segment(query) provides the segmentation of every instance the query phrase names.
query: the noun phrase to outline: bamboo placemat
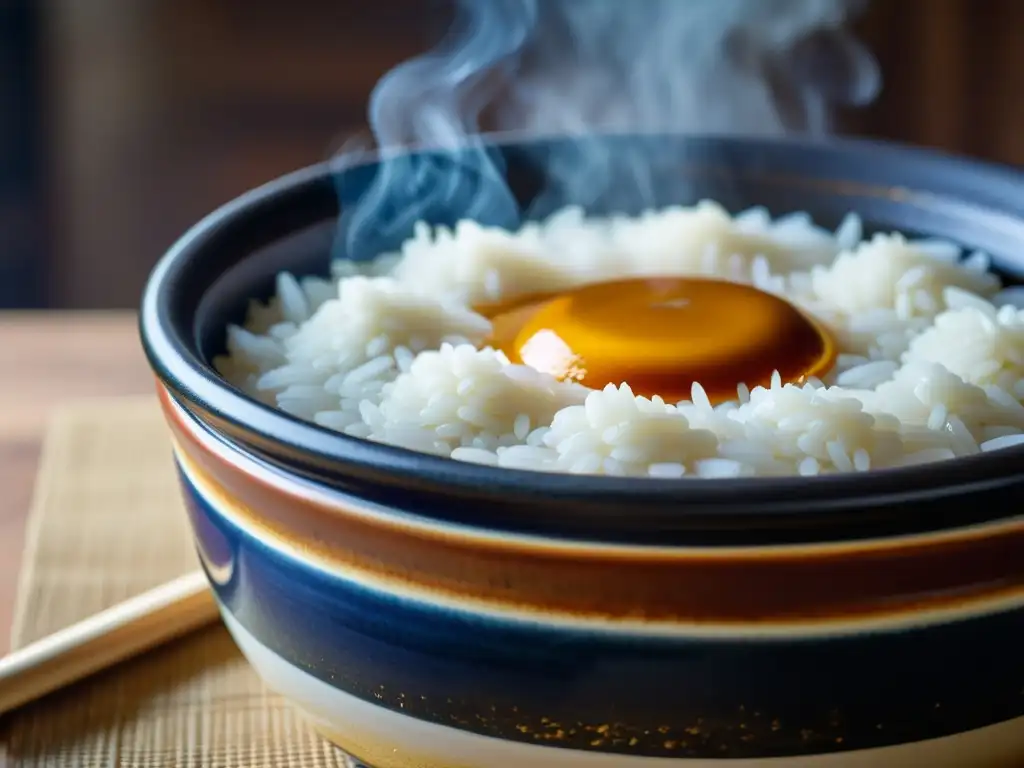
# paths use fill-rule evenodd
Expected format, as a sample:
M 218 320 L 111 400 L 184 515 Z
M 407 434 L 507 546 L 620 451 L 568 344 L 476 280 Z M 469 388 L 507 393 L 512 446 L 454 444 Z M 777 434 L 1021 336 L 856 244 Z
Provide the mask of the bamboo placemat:
M 55 413 L 45 441 L 19 586 L 12 645 L 21 646 L 195 568 L 197 564 L 170 457 L 169 440 L 155 401 L 151 397 L 72 404 Z M 354 768 L 340 752 L 318 737 L 283 699 L 266 690 L 238 652 L 224 628 L 217 626 L 152 652 L 16 712 L 5 721 L 0 736 L 0 767 L 26 768 Z

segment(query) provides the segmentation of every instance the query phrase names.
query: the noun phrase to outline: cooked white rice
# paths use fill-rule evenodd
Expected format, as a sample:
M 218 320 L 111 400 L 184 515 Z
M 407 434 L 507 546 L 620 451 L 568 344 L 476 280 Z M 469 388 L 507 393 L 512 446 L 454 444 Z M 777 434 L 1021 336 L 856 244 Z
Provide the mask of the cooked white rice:
M 224 378 L 250 395 L 290 413 L 352 436 L 475 463 L 529 470 L 662 478 L 776 476 L 860 471 L 940 460 L 1024 444 L 1024 312 L 1019 289 L 1002 289 L 984 253 L 963 254 L 955 244 L 933 240 L 913 241 L 895 233 L 864 239 L 860 220 L 851 214 L 834 233 L 815 226 L 805 213 L 772 220 L 763 208 L 732 216 L 713 202 L 674 207 L 634 217 L 589 218 L 573 207 L 512 233 L 464 220 L 453 229 L 420 224 L 400 253 L 386 254 L 368 265 L 337 264 L 334 280 L 279 275 L 275 297 L 268 304 L 252 303 L 245 326 L 228 328 L 227 354 L 214 362 Z M 482 346 L 492 327 L 471 305 L 616 278 L 701 275 L 745 282 L 789 299 L 820 319 L 833 332 L 841 354 L 825 381 L 738 388 L 736 400 L 713 407 L 698 383 L 687 401 L 671 403 L 634 395 L 627 382 L 595 391 L 512 363 L 501 353 Z

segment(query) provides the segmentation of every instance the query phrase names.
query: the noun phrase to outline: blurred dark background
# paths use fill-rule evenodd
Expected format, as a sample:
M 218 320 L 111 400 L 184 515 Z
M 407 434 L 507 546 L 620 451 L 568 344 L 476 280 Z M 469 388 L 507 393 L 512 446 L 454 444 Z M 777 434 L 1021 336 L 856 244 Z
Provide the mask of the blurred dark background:
M 246 189 L 295 168 L 327 158 L 346 136 L 362 127 L 367 95 L 379 77 L 396 63 L 424 49 L 446 25 L 443 2 L 409 0 L 0 0 L 0 308 L 36 307 L 75 308 L 134 307 L 147 272 L 161 252 L 195 219 Z M 884 94 L 869 110 L 847 117 L 846 132 L 930 145 L 1006 163 L 1024 164 L 1024 44 L 1024 3 L 1014 0 L 875 0 L 858 31 L 881 61 L 885 78 Z

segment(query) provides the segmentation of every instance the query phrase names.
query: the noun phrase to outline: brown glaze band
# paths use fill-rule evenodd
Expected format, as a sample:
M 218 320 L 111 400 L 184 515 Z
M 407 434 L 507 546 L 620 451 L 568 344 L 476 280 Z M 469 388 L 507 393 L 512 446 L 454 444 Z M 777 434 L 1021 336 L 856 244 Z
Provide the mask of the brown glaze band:
M 389 516 L 360 513 L 345 505 L 314 502 L 287 491 L 215 454 L 197 436 L 197 429 L 161 389 L 161 402 L 179 449 L 185 454 L 190 468 L 231 507 L 229 514 L 300 551 L 308 551 L 343 570 L 392 585 L 396 590 L 417 589 L 458 600 L 478 600 L 503 610 L 564 614 L 570 617 L 723 624 L 761 622 L 785 624 L 794 622 L 908 618 L 917 611 L 969 610 L 974 603 L 1024 597 L 1024 519 L 950 533 L 844 544 L 722 550 L 593 547 L 587 544 L 477 535 L 471 530 L 434 525 L 426 529 Z

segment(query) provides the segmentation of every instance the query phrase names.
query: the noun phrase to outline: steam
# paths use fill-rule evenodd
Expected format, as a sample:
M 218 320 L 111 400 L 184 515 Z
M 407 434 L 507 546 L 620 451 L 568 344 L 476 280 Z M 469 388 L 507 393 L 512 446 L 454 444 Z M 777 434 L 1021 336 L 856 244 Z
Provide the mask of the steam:
M 458 0 L 456 23 L 436 50 L 398 66 L 379 81 L 370 100 L 369 123 L 383 163 L 366 192 L 355 200 L 341 188 L 343 211 L 339 244 L 352 258 L 365 258 L 396 244 L 420 218 L 440 224 L 467 217 L 502 226 L 515 226 L 523 215 L 543 214 L 566 204 L 590 205 L 612 194 L 634 207 L 652 203 L 652 158 L 593 137 L 609 133 L 773 135 L 829 132 L 835 108 L 867 104 L 876 96 L 882 82 L 875 59 L 844 28 L 867 0 Z M 537 136 L 577 136 L 544 156 L 545 190 L 529 211 L 522 211 L 506 182 L 503 158 L 487 140 L 490 132 Z M 354 155 L 342 154 L 338 166 L 350 165 Z M 431 149 L 430 153 L 409 154 L 410 148 Z

